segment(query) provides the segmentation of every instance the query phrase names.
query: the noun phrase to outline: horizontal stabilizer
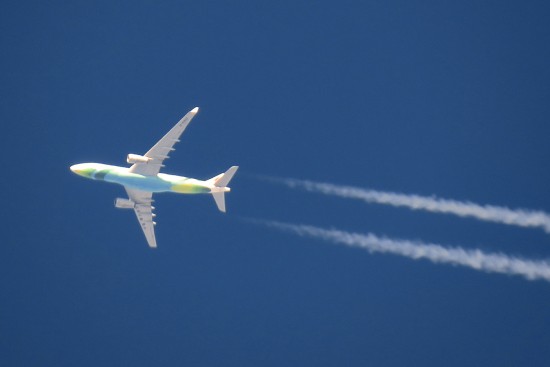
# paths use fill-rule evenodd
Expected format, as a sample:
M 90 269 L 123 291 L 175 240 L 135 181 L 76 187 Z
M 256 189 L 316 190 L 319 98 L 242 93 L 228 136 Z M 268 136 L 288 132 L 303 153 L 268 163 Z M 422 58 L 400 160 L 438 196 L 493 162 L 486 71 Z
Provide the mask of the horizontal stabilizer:
M 231 190 L 227 186 L 235 174 L 239 166 L 232 166 L 224 173 L 216 176 L 208 180 L 207 182 L 214 186 L 211 190 L 214 199 L 219 210 L 226 213 L 225 202 L 225 192 L 229 192 Z
M 229 183 L 233 177 L 239 167 L 237 166 L 232 166 L 232 167 L 228 169 L 225 173 L 217 176 L 211 179 L 214 183 L 215 186 L 220 187 L 226 187 Z
M 225 213 L 226 212 L 225 203 L 225 197 L 224 192 L 213 192 L 212 194 L 217 206 L 220 211 Z

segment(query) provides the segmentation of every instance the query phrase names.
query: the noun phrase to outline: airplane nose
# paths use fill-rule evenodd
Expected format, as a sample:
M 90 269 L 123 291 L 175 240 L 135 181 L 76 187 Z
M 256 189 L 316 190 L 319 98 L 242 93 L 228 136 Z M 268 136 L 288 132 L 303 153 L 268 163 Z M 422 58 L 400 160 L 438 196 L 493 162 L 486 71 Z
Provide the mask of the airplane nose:
M 81 176 L 88 178 L 93 178 L 93 174 L 94 174 L 96 170 L 91 164 L 87 163 L 80 163 L 82 164 L 77 164 L 70 166 L 70 170 L 74 173 Z
M 87 170 L 88 167 L 84 164 L 76 164 L 71 166 L 70 165 L 70 170 L 74 173 L 78 174 L 79 175 L 86 175 L 87 171 L 89 171 L 89 169 Z

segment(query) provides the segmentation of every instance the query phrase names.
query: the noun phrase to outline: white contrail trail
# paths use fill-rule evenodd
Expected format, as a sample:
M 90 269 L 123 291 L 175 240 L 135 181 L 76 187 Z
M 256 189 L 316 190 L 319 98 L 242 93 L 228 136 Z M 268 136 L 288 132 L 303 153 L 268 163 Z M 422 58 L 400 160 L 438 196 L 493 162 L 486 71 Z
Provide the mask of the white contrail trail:
M 327 229 L 306 225 L 297 225 L 273 221 L 249 220 L 252 222 L 295 234 L 299 236 L 317 238 L 339 244 L 366 249 L 370 252 L 386 253 L 398 255 L 414 259 L 425 259 L 437 263 L 443 263 L 468 267 L 480 271 L 522 276 L 527 279 L 532 280 L 540 279 L 550 282 L 550 262 L 539 260 L 531 260 L 514 257 L 499 253 L 486 253 L 478 249 L 471 250 L 458 247 L 446 247 L 439 245 L 407 240 L 398 240 L 385 237 L 379 237 L 371 233 L 365 234 L 354 233 L 332 229 Z
M 299 188 L 311 192 L 315 192 L 347 198 L 362 200 L 369 203 L 376 203 L 389 205 L 397 207 L 405 207 L 415 210 L 424 210 L 430 212 L 452 214 L 462 217 L 471 217 L 480 220 L 524 227 L 530 227 L 541 228 L 550 234 L 550 214 L 545 212 L 522 209 L 510 209 L 505 207 L 489 205 L 480 205 L 475 203 L 409 194 L 379 191 L 354 187 L 315 182 L 314 181 L 285 178 L 260 177 L 270 182 L 281 184 L 291 188 Z

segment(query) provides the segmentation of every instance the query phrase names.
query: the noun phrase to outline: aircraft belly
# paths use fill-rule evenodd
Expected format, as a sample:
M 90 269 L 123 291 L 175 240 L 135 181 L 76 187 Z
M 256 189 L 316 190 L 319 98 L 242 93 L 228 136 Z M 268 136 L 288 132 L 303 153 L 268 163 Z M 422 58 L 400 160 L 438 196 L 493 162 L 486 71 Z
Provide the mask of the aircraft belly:
M 108 182 L 118 183 L 126 187 L 144 191 L 153 192 L 159 192 L 170 191 L 171 184 L 165 181 L 160 179 L 156 176 L 146 176 L 134 174 L 124 174 L 110 173 L 105 176 L 104 180 Z

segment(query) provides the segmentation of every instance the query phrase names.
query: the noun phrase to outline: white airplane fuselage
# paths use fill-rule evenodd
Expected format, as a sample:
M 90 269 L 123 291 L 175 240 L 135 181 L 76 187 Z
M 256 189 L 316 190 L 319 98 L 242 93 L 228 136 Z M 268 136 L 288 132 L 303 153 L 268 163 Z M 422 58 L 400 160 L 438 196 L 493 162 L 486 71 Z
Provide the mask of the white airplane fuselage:
M 229 187 L 216 187 L 213 182 L 194 179 L 175 175 L 160 173 L 154 176 L 147 176 L 129 172 L 130 168 L 96 163 L 83 163 L 74 165 L 70 167 L 71 171 L 79 175 L 87 178 L 119 184 L 123 186 L 138 190 L 155 193 L 162 192 L 172 192 L 184 194 L 198 194 L 203 193 L 226 192 L 230 191 Z

